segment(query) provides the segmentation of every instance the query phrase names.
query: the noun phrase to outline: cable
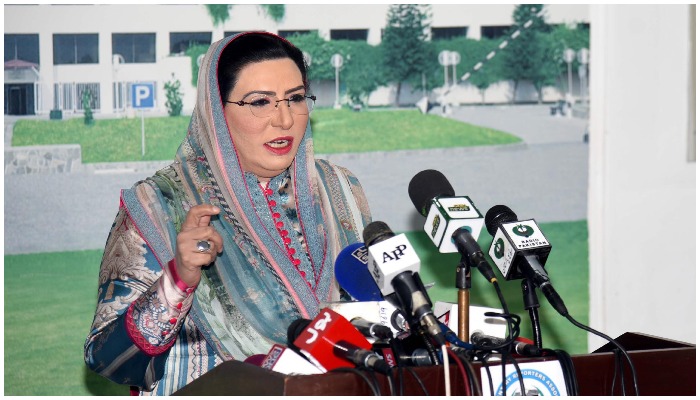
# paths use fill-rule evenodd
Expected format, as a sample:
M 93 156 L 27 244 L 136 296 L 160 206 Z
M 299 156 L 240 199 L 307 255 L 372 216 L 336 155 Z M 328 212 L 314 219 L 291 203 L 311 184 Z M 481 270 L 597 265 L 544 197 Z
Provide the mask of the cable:
M 480 396 L 484 396 L 481 390 L 480 383 L 476 381 L 476 373 L 470 359 L 466 359 L 468 358 L 462 354 L 455 353 L 463 362 L 463 363 L 467 368 L 468 375 L 470 388 L 473 395 Z
M 505 314 L 510 314 L 504 297 L 499 285 L 497 281 L 493 281 L 492 283 L 497 294 L 503 310 Z
M 580 323 L 577 321 L 567 313 L 565 316 L 571 323 L 580 328 L 603 338 L 607 340 L 618 348 L 626 358 L 631 370 L 632 374 L 633 384 L 636 396 L 639 396 L 639 390 L 638 386 L 637 373 L 633 363 L 628 353 L 618 342 L 606 335 Z M 624 372 L 621 377 L 624 384 Z M 624 386 L 623 388 L 623 394 L 624 392 Z
M 441 347 L 444 370 L 445 388 L 445 396 L 451 396 L 451 383 L 450 378 L 449 359 L 448 354 L 447 347 L 444 343 Z
M 394 396 L 396 395 L 395 390 L 392 374 L 388 374 L 386 375 L 389 389 L 390 396 Z
M 467 343 L 459 339 L 456 333 L 449 328 L 448 326 L 441 322 L 438 323 L 444 335 L 446 340 L 450 343 L 461 348 L 468 350 L 473 350 L 477 347 L 470 343 Z
M 468 376 L 465 368 L 462 361 L 451 349 L 448 353 L 455 362 L 459 369 L 464 383 L 465 393 L 466 396 L 471 396 L 472 393 Z
M 372 383 L 368 377 L 357 369 L 344 367 L 333 369 L 333 370 L 329 372 L 350 372 L 355 374 L 361 377 L 365 382 L 372 392 L 374 396 L 381 396 L 379 389 Z
M 405 369 L 407 370 L 411 373 L 418 383 L 422 390 L 426 396 L 430 396 L 430 395 L 421 379 L 420 379 L 416 373 L 412 368 L 409 367 Z
M 529 314 L 531 322 L 534 340 L 533 340 L 536 347 L 542 349 L 542 339 L 540 325 L 538 309 L 534 308 L 529 309 Z
M 503 351 L 503 359 L 510 358 L 515 369 L 517 374 L 521 390 L 521 396 L 527 396 L 526 391 L 522 374 L 519 365 L 514 357 L 508 352 Z M 503 384 L 504 389 L 503 390 L 503 396 L 506 396 L 505 378 Z
M 617 376 L 618 372 L 620 369 L 620 361 L 619 356 L 616 352 L 615 354 L 614 361 L 615 362 L 614 367 L 614 373 L 612 381 L 611 390 L 611 396 L 614 396 L 616 382 L 617 380 Z M 623 390 L 624 392 L 624 387 Z

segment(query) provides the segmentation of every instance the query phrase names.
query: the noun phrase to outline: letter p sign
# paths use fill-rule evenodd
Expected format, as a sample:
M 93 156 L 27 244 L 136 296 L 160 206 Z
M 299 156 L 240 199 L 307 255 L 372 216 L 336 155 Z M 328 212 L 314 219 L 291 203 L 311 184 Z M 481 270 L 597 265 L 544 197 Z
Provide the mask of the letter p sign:
M 132 85 L 131 95 L 132 103 L 133 108 L 154 108 L 154 87 L 153 83 L 136 83 Z

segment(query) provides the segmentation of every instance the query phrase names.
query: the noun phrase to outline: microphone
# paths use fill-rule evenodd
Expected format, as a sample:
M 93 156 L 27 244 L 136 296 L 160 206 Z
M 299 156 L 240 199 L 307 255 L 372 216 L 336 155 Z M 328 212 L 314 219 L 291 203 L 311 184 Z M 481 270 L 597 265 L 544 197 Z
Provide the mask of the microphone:
M 475 346 L 482 347 L 491 347 L 498 348 L 503 346 L 510 342 L 509 340 L 492 336 L 486 335 L 482 331 L 478 330 L 471 334 L 471 341 Z M 532 357 L 541 356 L 541 351 L 537 346 L 515 339 L 517 340 L 512 341 L 513 349 L 515 353 L 523 356 Z
M 425 231 L 441 253 L 447 253 L 458 252 L 469 261 L 471 266 L 475 266 L 486 279 L 492 283 L 496 281 L 496 277 L 491 267 L 486 260 L 477 241 L 483 225 L 482 215 L 467 196 L 456 196 L 453 188 L 447 179 L 441 172 L 434 170 L 424 170 L 415 175 L 409 183 L 408 191 L 410 199 L 420 214 L 427 218 L 424 227 Z
M 351 324 L 361 333 L 366 337 L 373 338 L 379 340 L 383 340 L 390 339 L 394 337 L 392 330 L 388 327 L 380 324 L 368 321 L 361 317 L 356 317 L 350 320 Z
M 333 352 L 337 355 L 353 362 L 357 366 L 363 366 L 385 374 L 390 374 L 391 367 L 378 355 L 372 351 L 360 348 L 346 341 L 342 340 L 334 344 Z
M 418 273 L 420 269 L 420 260 L 405 234 L 396 235 L 383 221 L 376 221 L 367 225 L 363 232 L 363 238 L 369 253 L 368 265 L 372 276 L 384 297 L 395 295 L 404 313 L 408 316 L 412 316 L 423 325 L 431 336 L 441 345 L 445 344 L 445 340 L 438 323 L 437 319 L 432 312 L 432 305 Z
M 259 366 L 266 369 L 286 374 L 320 374 L 322 371 L 299 354 L 290 348 L 275 344 L 270 350 L 267 355 L 262 355 L 263 359 L 259 361 Z M 249 362 L 247 358 L 245 362 Z
M 568 311 L 559 295 L 552 286 L 544 266 L 551 249 L 551 245 L 539 228 L 534 219 L 518 221 L 517 216 L 510 208 L 504 205 L 495 205 L 487 212 L 485 218 L 487 230 L 494 237 L 488 253 L 504 277 L 508 280 L 526 277 L 541 290 L 552 306 L 562 315 L 567 317 Z
M 288 338 L 304 356 L 323 372 L 343 367 L 352 368 L 356 366 L 355 358 L 364 353 L 358 353 L 357 349 L 370 350 L 372 346 L 362 334 L 344 317 L 328 308 L 323 308 L 315 319 L 308 323 L 303 319 L 293 321 L 288 330 L 288 334 L 297 336 Z M 345 346 L 338 350 L 335 349 L 341 341 L 346 342 Z M 344 351 L 341 349 L 349 349 L 353 346 L 353 351 Z
M 420 214 L 426 218 L 424 229 L 441 253 L 456 253 L 458 249 L 451 239 L 454 232 L 462 228 L 473 234 L 476 241 L 483 226 L 483 220 L 482 215 L 467 196 L 456 196 L 454 190 L 448 180 L 441 172 L 434 170 L 424 170 L 415 175 L 409 183 L 408 189 L 409 197 Z
M 335 261 L 335 277 L 340 286 L 357 301 L 382 301 L 383 298 L 376 283 L 372 277 L 367 266 L 368 253 L 364 243 L 355 243 L 348 246 L 341 251 Z

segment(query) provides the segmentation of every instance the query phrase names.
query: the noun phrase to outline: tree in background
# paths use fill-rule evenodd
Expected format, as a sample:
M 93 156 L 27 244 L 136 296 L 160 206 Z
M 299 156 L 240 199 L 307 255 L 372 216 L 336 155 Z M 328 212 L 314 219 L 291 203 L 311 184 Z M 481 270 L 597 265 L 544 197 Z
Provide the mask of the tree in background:
M 553 58 L 550 42 L 546 40 L 550 27 L 546 23 L 542 4 L 523 4 L 515 7 L 513 14 L 514 24 L 509 34 L 519 30 L 521 34 L 515 39 L 510 39 L 508 45 L 503 51 L 505 78 L 513 81 L 513 97 L 511 101 L 515 102 L 515 96 L 520 81 L 531 81 L 538 91 L 538 102 L 541 102 L 541 90 L 544 86 L 556 83 L 558 63 Z M 525 28 L 525 24 L 531 21 L 531 25 Z
M 182 93 L 180 89 L 181 84 L 179 80 L 175 79 L 174 73 L 171 81 L 165 82 L 164 87 L 166 94 L 166 101 L 165 105 L 167 109 L 170 116 L 180 116 L 183 106 L 182 99 Z
M 430 61 L 436 58 L 433 48 L 428 42 L 428 32 L 430 25 L 430 6 L 406 4 L 390 5 L 387 17 L 387 24 L 383 34 L 381 46 L 384 63 L 384 69 L 387 80 L 396 84 L 396 92 L 394 105 L 398 106 L 403 83 L 409 83 L 416 87 L 421 87 L 424 73 L 429 72 Z
M 550 45 L 554 48 L 552 50 L 557 57 L 558 67 L 558 75 L 560 79 L 566 77 L 567 72 L 567 65 L 563 57 L 564 51 L 568 48 L 573 50 L 578 53 L 582 48 L 590 49 L 590 33 L 588 27 L 582 24 L 577 24 L 573 26 L 559 25 L 554 28 L 551 33 L 551 40 Z M 578 70 L 579 64 L 578 58 L 573 60 L 572 67 L 573 70 Z M 569 85 L 562 82 L 559 85 L 561 91 L 566 92 L 565 86 Z
M 347 53 L 346 62 L 343 67 L 343 78 L 345 83 L 348 96 L 353 103 L 367 105 L 370 94 L 378 88 L 386 83 L 386 79 L 384 71 L 382 67 L 382 49 L 378 46 L 372 46 L 365 42 L 355 41 L 346 41 L 345 45 Z
M 229 4 L 206 4 L 204 5 L 213 21 L 214 26 L 223 25 L 230 17 L 230 11 L 233 5 Z M 260 4 L 259 6 L 268 17 L 274 21 L 279 23 L 284 19 L 285 13 L 285 4 Z
M 90 90 L 86 88 L 82 91 L 81 96 L 81 102 L 83 107 L 84 113 L 84 121 L 85 125 L 94 125 L 94 118 L 92 110 L 92 94 Z
M 461 60 L 457 67 L 457 82 L 463 84 L 472 84 L 478 88 L 484 102 L 485 91 L 493 84 L 502 80 L 503 73 L 502 70 L 503 58 L 497 55 L 489 60 L 486 60 L 486 56 L 491 52 L 498 49 L 500 40 L 485 38 L 478 40 L 463 38 L 455 38 L 447 40 L 438 40 L 433 42 L 435 54 L 444 50 L 457 51 L 460 55 Z M 428 86 L 430 88 L 438 87 L 444 83 L 444 67 L 440 65 L 437 59 L 435 59 L 431 68 L 437 71 L 429 75 Z M 461 78 L 467 72 L 471 73 L 466 81 L 462 81 Z M 472 69 L 481 62 L 483 66 L 476 71 Z M 449 67 L 449 73 L 451 74 L 451 67 Z
M 205 7 L 209 14 L 212 19 L 214 26 L 222 25 L 229 19 L 229 15 L 232 5 L 226 4 L 206 4 Z
M 289 41 L 306 53 L 310 55 L 312 61 L 308 69 L 309 81 L 335 80 L 335 69 L 329 62 L 334 53 L 343 56 L 344 61 L 341 71 L 341 81 L 345 87 L 347 95 L 354 104 L 366 104 L 369 94 L 386 82 L 381 68 L 383 60 L 381 50 L 378 46 L 373 46 L 363 41 L 337 40 L 326 41 L 316 32 L 302 34 L 297 34 L 287 37 Z

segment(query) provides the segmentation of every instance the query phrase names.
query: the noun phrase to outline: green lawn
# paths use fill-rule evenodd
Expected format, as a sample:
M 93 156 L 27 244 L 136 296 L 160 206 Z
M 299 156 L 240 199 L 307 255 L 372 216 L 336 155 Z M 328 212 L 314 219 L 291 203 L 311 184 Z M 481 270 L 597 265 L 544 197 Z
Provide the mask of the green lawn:
M 386 110 L 355 112 L 345 109 L 316 109 L 312 114 L 315 150 L 318 154 L 456 147 L 505 144 L 519 142 L 519 138 L 503 132 L 476 126 L 433 115 L 423 115 L 417 110 Z M 62 120 L 20 120 L 14 125 L 12 142 L 13 146 L 60 144 L 80 144 L 84 163 L 132 161 L 155 161 L 172 159 L 187 130 L 190 116 L 174 117 L 154 117 L 145 119 L 145 156 L 141 156 L 141 118 L 96 119 L 93 126 L 86 126 L 81 118 Z
M 114 384 L 88 370 L 83 362 L 83 347 L 92 319 L 95 307 L 97 279 L 102 250 L 18 255 L 5 255 L 4 282 L 4 395 L 38 395 L 66 396 L 89 395 L 128 395 L 128 388 Z M 553 248 L 546 266 L 553 283 L 564 300 L 572 316 L 586 325 L 588 320 L 588 234 L 586 221 L 540 224 Z M 431 300 L 456 302 L 455 268 L 459 259 L 458 254 L 439 254 L 423 232 L 408 232 L 407 235 L 422 261 L 421 276 L 425 283 L 436 282 L 429 292 Z M 540 295 L 540 314 L 544 347 L 565 349 L 572 354 L 586 354 L 586 334 L 553 311 Z M 511 312 L 518 313 L 523 318 L 521 335 L 529 337 L 531 331 L 527 314 L 522 308 L 522 297 L 518 281 L 500 281 Z M 500 307 L 497 296 L 492 288 L 476 270 L 472 272 L 471 304 Z M 484 231 L 480 236 L 479 243 L 483 249 L 488 249 L 491 237 Z

